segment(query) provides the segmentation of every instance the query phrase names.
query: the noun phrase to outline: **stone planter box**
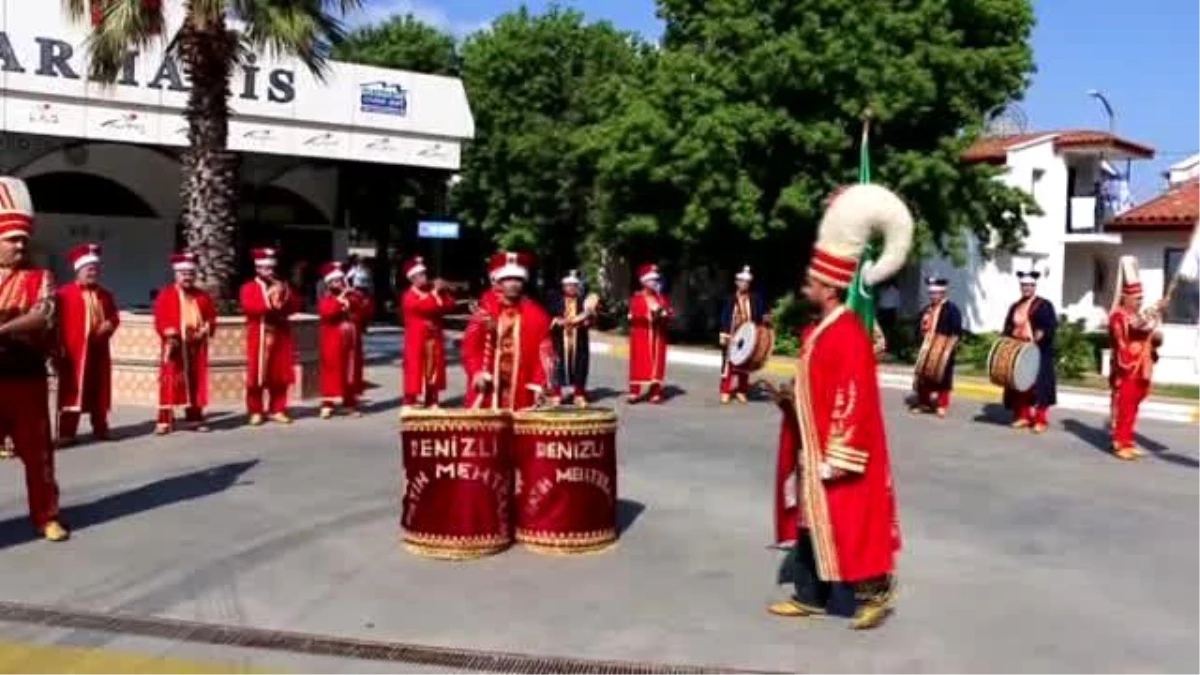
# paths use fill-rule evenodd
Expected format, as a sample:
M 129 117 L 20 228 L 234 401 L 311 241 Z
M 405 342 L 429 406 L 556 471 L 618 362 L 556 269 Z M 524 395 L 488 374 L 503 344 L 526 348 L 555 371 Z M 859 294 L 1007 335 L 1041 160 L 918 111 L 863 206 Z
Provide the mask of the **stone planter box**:
M 154 328 L 152 314 L 122 311 L 120 328 L 114 333 L 111 343 L 113 367 L 113 404 L 158 406 L 158 360 L 160 356 L 160 340 Z M 243 406 L 245 398 L 246 359 L 245 318 L 240 316 L 223 316 L 218 319 L 217 331 L 209 346 L 209 402 L 212 407 Z M 318 319 L 315 315 L 299 314 L 292 317 L 293 334 L 297 351 L 295 381 L 289 394 L 293 400 L 313 398 L 319 395 L 318 371 L 319 365 L 318 338 Z

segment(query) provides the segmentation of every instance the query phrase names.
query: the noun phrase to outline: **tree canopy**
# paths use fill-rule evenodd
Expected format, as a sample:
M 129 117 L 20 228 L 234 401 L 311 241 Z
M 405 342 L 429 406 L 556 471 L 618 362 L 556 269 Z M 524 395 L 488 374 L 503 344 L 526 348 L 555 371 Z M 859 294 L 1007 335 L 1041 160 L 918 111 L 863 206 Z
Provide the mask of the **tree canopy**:
M 334 49 L 334 57 L 339 60 L 389 68 L 439 75 L 457 76 L 460 70 L 457 45 L 453 36 L 416 18 L 411 14 L 394 16 L 378 24 L 362 27 L 349 34 L 345 40 Z

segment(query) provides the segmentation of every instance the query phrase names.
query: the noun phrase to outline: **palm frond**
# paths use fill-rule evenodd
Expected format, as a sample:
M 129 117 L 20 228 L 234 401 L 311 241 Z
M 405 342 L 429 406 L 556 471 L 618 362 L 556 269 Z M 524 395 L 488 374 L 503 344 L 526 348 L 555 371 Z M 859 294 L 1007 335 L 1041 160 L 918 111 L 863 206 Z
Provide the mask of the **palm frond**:
M 62 4 L 65 12 L 72 21 L 77 21 L 89 13 L 90 8 L 90 4 L 89 0 L 62 0 Z
M 117 78 L 130 51 L 140 51 L 153 40 L 159 39 L 163 21 L 161 6 L 153 7 L 141 0 L 104 0 L 104 7 L 98 24 L 94 26 L 88 41 L 90 60 L 90 73 L 93 78 L 103 82 L 112 82 Z M 69 14 L 77 19 L 87 11 L 80 9 L 90 7 L 88 0 L 66 0 Z
M 244 23 L 242 38 L 254 48 L 265 50 L 275 56 L 289 55 L 298 58 L 317 78 L 323 78 L 332 46 L 344 42 L 347 30 L 341 20 L 345 12 L 352 11 L 361 6 L 360 0 L 229 0 L 231 13 Z

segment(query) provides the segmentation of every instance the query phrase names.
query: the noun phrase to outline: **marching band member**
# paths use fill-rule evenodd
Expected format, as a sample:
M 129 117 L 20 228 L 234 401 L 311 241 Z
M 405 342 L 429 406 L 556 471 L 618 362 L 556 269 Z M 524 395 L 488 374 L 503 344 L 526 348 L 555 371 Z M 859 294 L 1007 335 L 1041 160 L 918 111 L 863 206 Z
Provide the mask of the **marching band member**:
M 594 316 L 581 295 L 582 282 L 576 270 L 571 270 L 561 281 L 562 293 L 552 301 L 549 311 L 552 317 L 552 336 L 557 358 L 553 390 L 551 401 L 556 405 L 571 399 L 579 407 L 587 407 L 587 381 L 590 362 L 589 335 Z
M 1154 364 L 1157 360 L 1157 347 L 1161 344 L 1162 336 L 1158 328 L 1158 316 L 1147 316 L 1141 312 L 1142 288 L 1136 256 L 1122 256 L 1119 263 L 1117 285 L 1108 325 L 1112 349 L 1110 376 L 1110 386 L 1112 390 L 1112 443 L 1114 455 L 1123 460 L 1134 460 L 1142 453 L 1135 444 L 1135 429 L 1139 406 L 1149 393 Z
M 246 319 L 247 359 L 246 405 L 250 424 L 256 426 L 264 423 L 264 395 L 269 398 L 269 414 L 272 421 L 289 425 L 292 421 L 287 412 L 288 389 L 294 380 L 294 348 L 289 317 L 301 309 L 302 297 L 275 275 L 276 251 L 270 247 L 252 250 L 256 276 L 240 288 L 240 303 Z
M 33 203 L 27 185 L 18 178 L 0 176 L 0 433 L 11 437 L 14 453 L 23 461 L 30 518 L 35 529 L 48 541 L 64 541 L 70 536 L 59 520 L 59 492 L 55 477 L 55 463 L 49 411 L 46 360 L 52 340 L 56 315 L 54 283 L 50 271 L 34 268 L 29 259 L 29 242 L 34 223 Z
M 204 421 L 204 410 L 208 401 L 208 344 L 215 332 L 217 319 L 215 304 L 209 294 L 196 287 L 196 256 L 189 251 L 172 255 L 171 260 L 175 281 L 160 290 L 156 297 L 153 308 L 156 332 L 160 335 L 162 355 L 159 368 L 159 408 L 155 433 L 161 435 L 169 433 L 173 427 L 175 408 L 183 407 L 185 420 L 192 430 L 202 432 L 209 430 Z
M 762 324 L 768 318 L 764 301 L 760 295 L 751 291 L 753 277 L 750 266 L 744 266 L 735 276 L 735 291 L 732 297 L 726 299 L 722 310 L 719 343 L 722 349 L 722 369 L 720 383 L 720 399 L 722 404 L 728 404 L 734 395 L 740 403 L 746 403 L 749 386 L 749 373 L 735 368 L 728 362 L 725 351 L 732 337 L 744 323 Z
M 1041 275 L 1036 271 L 1019 271 L 1017 275 L 1020 285 L 1021 298 L 1009 308 L 1002 331 L 1004 336 L 1035 343 L 1040 353 L 1040 368 L 1033 388 L 1026 393 L 1005 388 L 1003 398 L 1004 406 L 1013 411 L 1013 428 L 1031 428 L 1036 433 L 1044 433 L 1048 426 L 1048 409 L 1056 403 L 1055 336 L 1057 325 L 1056 311 L 1052 303 L 1036 295 L 1037 282 Z
M 953 341 L 941 381 L 932 381 L 922 378 L 919 372 L 914 378 L 916 400 L 911 412 L 920 412 L 933 408 L 938 417 L 945 417 L 950 403 L 955 365 L 955 349 L 963 331 L 962 315 L 956 305 L 947 298 L 948 280 L 940 277 L 928 277 L 927 282 L 929 304 L 922 310 L 919 326 L 919 336 L 922 342 L 921 351 L 928 350 L 937 335 Z
M 802 330 L 794 390 L 780 392 L 779 400 L 784 416 L 780 439 L 776 484 L 776 538 L 781 543 L 794 540 L 795 593 L 792 599 L 770 605 L 770 613 L 793 618 L 825 614 L 852 615 L 855 630 L 877 627 L 890 613 L 895 593 L 892 575 L 900 539 L 873 341 L 860 319 L 843 304 L 863 251 L 873 231 L 882 231 L 886 241 L 880 259 L 864 268 L 863 279 L 870 287 L 894 274 L 904 264 L 911 242 L 913 223 L 909 210 L 896 195 L 877 185 L 863 184 L 844 189 L 829 205 L 821 222 L 803 293 L 820 311 L 820 319 Z
M 373 302 L 365 292 L 349 287 L 340 263 L 330 262 L 322 266 L 320 271 L 325 287 L 324 295 L 318 303 L 319 331 L 321 405 L 319 414 L 322 419 L 331 419 L 339 403 L 355 417 L 362 416 L 357 408 L 364 386 L 363 368 L 364 350 L 363 342 L 367 327 L 374 314 Z
M 446 361 L 444 339 L 443 317 L 455 308 L 454 300 L 441 279 L 430 280 L 422 257 L 414 257 L 404 264 L 403 271 L 410 285 L 401 298 L 402 318 L 404 329 L 403 374 L 403 401 L 405 406 L 438 407 L 439 393 L 446 389 Z M 484 293 L 492 294 L 491 290 Z
M 630 333 L 629 338 L 629 404 L 636 404 L 642 400 L 644 392 L 651 403 L 663 403 L 662 388 L 665 375 L 669 324 L 674 315 L 668 297 L 661 292 L 661 277 L 658 266 L 653 264 L 643 264 L 638 269 L 638 277 L 641 287 L 632 297 L 629 304 Z
M 554 358 L 550 337 L 550 318 L 543 308 L 523 294 L 533 257 L 523 253 L 499 252 L 489 260 L 489 270 L 501 290 L 496 300 L 482 305 L 469 322 L 463 336 L 462 359 L 467 375 L 467 406 L 493 409 L 518 410 L 534 406 L 540 401 L 546 389 Z
M 61 321 L 60 333 L 61 349 L 56 358 L 59 444 L 65 446 L 75 443 L 80 416 L 84 411 L 89 415 L 94 438 L 106 441 L 109 437 L 107 418 L 111 405 L 111 382 L 112 370 L 109 341 L 119 324 L 118 310 L 112 294 L 98 283 L 101 248 L 95 244 L 83 244 L 68 252 L 68 259 L 76 275 L 76 279 L 58 289 L 57 298 Z

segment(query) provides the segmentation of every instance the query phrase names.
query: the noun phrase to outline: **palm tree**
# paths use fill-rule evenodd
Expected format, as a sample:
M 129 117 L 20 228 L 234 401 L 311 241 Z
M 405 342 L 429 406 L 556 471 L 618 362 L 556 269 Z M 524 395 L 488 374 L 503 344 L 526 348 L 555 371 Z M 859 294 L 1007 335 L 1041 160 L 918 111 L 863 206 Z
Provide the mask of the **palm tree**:
M 229 77 L 244 55 L 260 49 L 296 57 L 319 77 L 324 73 L 330 48 L 346 36 L 338 17 L 361 6 L 359 0 L 184 0 L 185 18 L 179 30 L 169 38 L 167 51 L 179 60 L 191 83 L 185 114 L 188 125 L 189 146 L 182 156 L 182 219 L 187 245 L 199 258 L 199 282 L 225 298 L 231 297 L 236 260 L 235 237 L 238 184 L 238 155 L 227 150 Z M 164 0 L 62 0 L 74 21 L 90 15 L 93 27 L 89 43 L 91 77 L 103 82 L 115 81 L 129 52 L 142 49 L 154 40 L 163 39 Z

